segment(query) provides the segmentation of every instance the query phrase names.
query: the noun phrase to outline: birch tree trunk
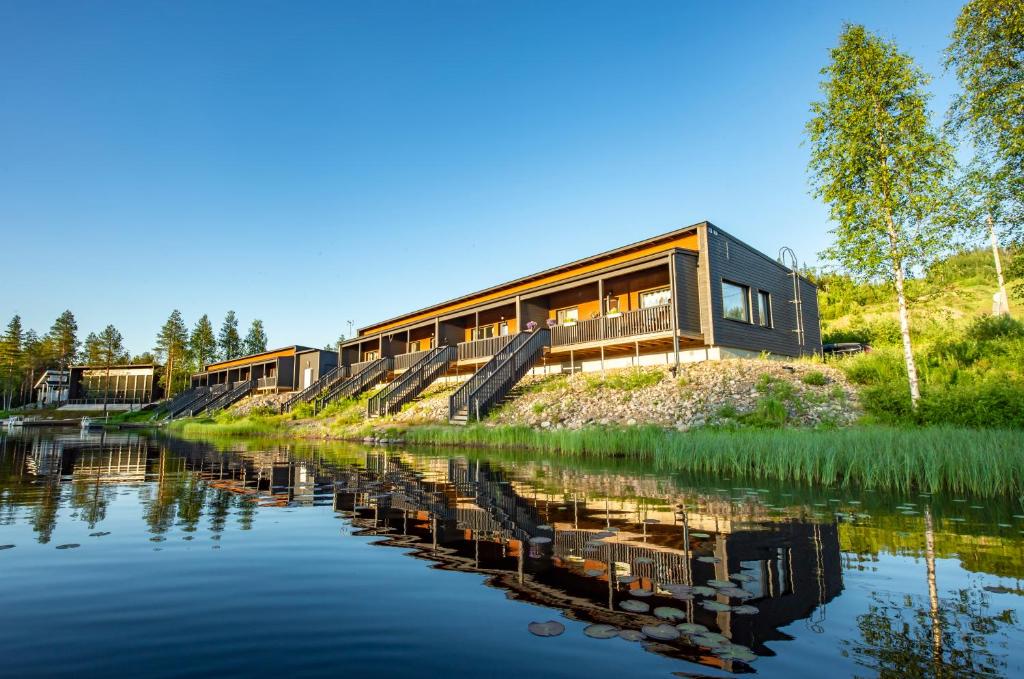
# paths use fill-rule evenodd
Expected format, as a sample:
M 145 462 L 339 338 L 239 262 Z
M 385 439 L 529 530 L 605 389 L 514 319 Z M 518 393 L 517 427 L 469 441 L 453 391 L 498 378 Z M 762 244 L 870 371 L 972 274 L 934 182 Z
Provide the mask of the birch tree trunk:
M 1009 299 L 1007 295 L 1001 265 L 998 243 L 991 214 L 988 214 L 987 219 L 997 278 L 999 291 L 1001 299 L 999 309 L 995 310 L 996 314 L 1009 314 Z
M 909 388 L 911 397 L 912 406 L 916 411 L 920 398 L 919 383 L 910 334 L 909 315 L 904 288 L 904 273 L 900 264 L 894 259 L 893 266 L 897 296 L 899 321 L 903 347 L 904 357 L 908 375 Z

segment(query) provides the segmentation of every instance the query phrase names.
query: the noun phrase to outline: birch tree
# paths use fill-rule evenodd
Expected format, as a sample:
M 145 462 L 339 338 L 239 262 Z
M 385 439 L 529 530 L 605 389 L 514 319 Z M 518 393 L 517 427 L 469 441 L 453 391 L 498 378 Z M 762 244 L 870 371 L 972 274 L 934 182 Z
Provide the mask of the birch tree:
M 882 39 L 858 25 L 846 25 L 830 55 L 832 61 L 821 71 L 823 100 L 811 103 L 812 117 L 806 128 L 811 147 L 809 170 L 814 195 L 827 204 L 836 242 L 822 254 L 858 279 L 890 281 L 895 294 L 912 407 L 916 408 L 921 397 L 910 332 L 910 320 L 905 282 L 908 271 L 931 261 L 946 247 L 952 231 L 945 213 L 948 205 L 948 183 L 954 166 L 951 148 L 932 124 L 927 106 L 927 76 L 893 43 Z

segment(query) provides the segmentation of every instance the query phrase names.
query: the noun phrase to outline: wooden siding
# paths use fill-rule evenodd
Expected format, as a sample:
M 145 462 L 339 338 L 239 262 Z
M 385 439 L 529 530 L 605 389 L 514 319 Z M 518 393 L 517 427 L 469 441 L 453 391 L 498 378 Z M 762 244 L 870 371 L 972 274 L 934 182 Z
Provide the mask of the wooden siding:
M 296 349 L 294 346 L 288 348 L 264 353 L 232 360 L 207 365 L 206 372 L 212 372 L 219 371 L 240 366 L 244 366 L 267 362 L 279 357 L 290 356 L 294 356 Z
M 470 308 L 485 302 L 497 300 L 533 290 L 550 284 L 593 272 L 619 264 L 625 263 L 662 252 L 666 253 L 677 248 L 697 250 L 697 233 L 690 232 L 682 234 L 623 253 L 611 253 L 605 258 L 545 275 L 538 275 L 522 282 L 504 285 L 489 293 L 478 294 L 462 300 L 440 305 L 382 324 L 365 328 L 360 333 L 360 337 L 369 336 L 406 325 L 410 323 Z
M 710 289 L 709 301 L 714 345 L 757 352 L 767 351 L 775 354 L 793 356 L 821 351 L 820 337 L 807 331 L 803 349 L 798 345 L 792 278 L 787 269 L 769 258 L 716 229 L 717 233 L 711 233 L 711 226 L 708 233 L 707 255 Z M 722 284 L 723 280 L 748 287 L 750 323 L 723 318 Z M 757 291 L 766 291 L 771 295 L 772 315 L 772 327 L 763 327 L 758 324 Z M 804 330 L 819 327 L 816 293 L 810 299 L 804 298 Z M 813 286 L 805 282 L 804 292 Z
M 678 315 L 678 328 L 682 333 L 690 335 L 701 335 L 700 296 L 700 291 L 698 281 L 698 255 L 691 253 L 674 253 L 676 302 Z

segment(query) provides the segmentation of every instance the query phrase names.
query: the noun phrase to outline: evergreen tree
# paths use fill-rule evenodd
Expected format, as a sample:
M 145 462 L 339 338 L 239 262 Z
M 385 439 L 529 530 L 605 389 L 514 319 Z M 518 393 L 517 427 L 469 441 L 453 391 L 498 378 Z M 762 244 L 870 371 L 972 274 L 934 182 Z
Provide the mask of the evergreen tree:
M 247 355 L 255 354 L 263 352 L 267 350 L 267 339 L 261 319 L 253 320 L 243 343 L 243 353 Z
M 237 357 L 241 355 L 241 340 L 238 331 L 238 322 L 234 310 L 227 312 L 218 336 L 218 344 L 220 351 L 220 356 L 222 360 L 229 360 Z
M 96 336 L 96 348 L 98 352 L 99 364 L 106 369 L 104 389 L 103 412 L 106 414 L 110 392 L 110 371 L 112 366 L 128 360 L 127 353 L 124 347 L 122 334 L 112 325 L 108 325 Z
M 831 63 L 822 70 L 824 100 L 812 103 L 813 116 L 807 126 L 811 147 L 810 171 L 815 194 L 828 205 L 836 243 L 823 254 L 859 278 L 889 280 L 895 291 L 912 407 L 916 408 L 920 393 L 911 340 L 905 277 L 909 268 L 928 263 L 948 244 L 951 234 L 942 210 L 949 205 L 948 183 L 953 167 L 952 149 L 931 126 L 927 105 L 927 78 L 895 44 L 882 40 L 859 25 L 848 25 L 840 36 L 838 46 L 831 50 Z
M 193 367 L 196 372 L 203 370 L 205 365 L 215 360 L 217 351 L 217 341 L 208 315 L 203 314 L 193 328 L 189 341 L 189 351 L 193 363 Z
M 59 369 L 68 370 L 73 362 L 79 349 L 80 343 L 77 337 L 78 326 L 73 313 L 69 310 L 65 310 L 55 321 L 46 337 L 47 342 Z
M 158 333 L 154 350 L 156 358 L 165 362 L 165 369 L 159 381 L 165 389 L 167 396 L 173 396 L 177 387 L 181 382 L 181 375 L 186 373 L 187 369 L 185 358 L 188 341 L 188 331 L 179 310 L 174 309 Z
M 23 356 L 23 347 L 24 335 L 20 315 L 15 315 L 8 324 L 6 329 L 0 340 L 0 383 L 0 388 L 2 395 L 2 404 L 4 409 L 10 409 L 13 403 L 14 397 L 18 392 L 20 385 L 20 379 Z
M 83 346 L 82 355 L 83 364 L 90 366 L 97 366 L 101 365 L 101 353 L 99 336 L 95 333 L 90 332 L 87 336 Z
M 24 378 L 22 382 L 21 395 L 21 403 L 27 403 L 34 400 L 32 391 L 38 377 L 46 367 L 47 363 L 51 359 L 48 355 L 48 343 L 37 334 L 32 328 L 24 332 L 23 345 L 23 359 L 22 366 Z

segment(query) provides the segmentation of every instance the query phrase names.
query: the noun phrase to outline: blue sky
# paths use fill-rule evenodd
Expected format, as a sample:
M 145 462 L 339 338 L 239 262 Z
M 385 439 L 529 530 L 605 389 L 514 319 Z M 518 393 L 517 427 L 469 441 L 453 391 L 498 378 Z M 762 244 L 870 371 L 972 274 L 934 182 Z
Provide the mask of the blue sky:
M 272 345 L 327 343 L 346 331 L 415 308 L 706 219 L 772 255 L 788 244 L 810 265 L 828 242 L 826 210 L 808 195 L 803 129 L 828 51 L 845 21 L 859 22 L 895 41 L 935 77 L 933 107 L 940 116 L 955 83 L 941 71 L 942 54 L 960 2 L 506 2 L 6 2 L 0 3 L 0 250 L 4 251 L 0 322 L 19 312 L 28 326 L 44 332 L 63 308 L 74 310 L 83 334 L 115 323 L 134 353 L 151 348 L 156 330 L 174 307 L 192 324 L 205 311 L 216 325 L 233 308 L 243 324 L 263 319 Z

